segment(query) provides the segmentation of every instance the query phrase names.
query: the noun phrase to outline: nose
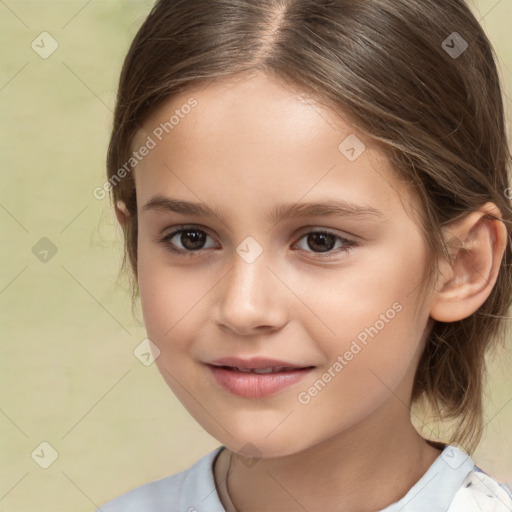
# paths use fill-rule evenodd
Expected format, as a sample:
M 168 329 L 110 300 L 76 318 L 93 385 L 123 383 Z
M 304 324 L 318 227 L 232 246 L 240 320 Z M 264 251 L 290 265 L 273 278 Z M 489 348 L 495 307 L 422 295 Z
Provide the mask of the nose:
M 221 285 L 217 287 L 217 298 L 214 309 L 215 322 L 222 328 L 227 329 L 237 334 L 246 336 L 280 329 L 288 322 L 288 303 L 283 289 L 283 285 L 270 268 L 264 253 L 252 263 L 247 262 L 235 252 L 233 256 L 233 266 L 223 280 Z

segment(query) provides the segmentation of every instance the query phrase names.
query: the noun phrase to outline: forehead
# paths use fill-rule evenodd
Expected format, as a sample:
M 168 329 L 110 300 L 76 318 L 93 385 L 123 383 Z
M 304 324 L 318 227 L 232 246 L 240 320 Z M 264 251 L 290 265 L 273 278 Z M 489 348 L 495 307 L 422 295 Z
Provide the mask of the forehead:
M 258 73 L 251 73 L 212 82 L 186 90 L 166 101 L 153 113 L 135 139 L 135 150 L 150 138 L 154 146 L 135 168 L 137 195 L 142 200 L 158 194 L 176 196 L 194 201 L 203 200 L 207 203 L 256 207 L 265 203 L 297 202 L 302 198 L 312 200 L 325 194 L 342 193 L 345 200 L 377 204 L 386 209 L 391 209 L 398 199 L 397 191 L 406 195 L 404 183 L 400 183 L 382 150 L 370 139 L 357 131 L 350 122 L 301 91 Z

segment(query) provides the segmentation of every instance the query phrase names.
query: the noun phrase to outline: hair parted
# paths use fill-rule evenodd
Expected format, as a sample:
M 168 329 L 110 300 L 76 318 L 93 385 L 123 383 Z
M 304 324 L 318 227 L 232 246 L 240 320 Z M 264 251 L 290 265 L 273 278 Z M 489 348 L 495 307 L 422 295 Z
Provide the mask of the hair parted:
M 455 421 L 457 427 L 448 442 L 458 442 L 471 452 L 480 439 L 483 424 L 482 397 L 485 373 L 485 353 L 509 335 L 512 294 L 512 261 L 510 188 L 510 151 L 508 146 L 503 101 L 493 48 L 481 26 L 463 0 L 158 0 L 135 36 L 122 67 L 107 162 L 109 181 L 130 158 L 135 134 L 162 102 L 192 86 L 256 69 L 315 97 L 343 116 L 348 116 L 358 130 L 381 143 L 399 177 L 409 183 L 418 197 L 425 240 L 433 256 L 449 257 L 441 228 L 490 201 L 500 207 L 509 240 L 494 290 L 482 306 L 472 316 L 454 323 L 433 322 L 415 377 L 412 400 L 424 399 L 442 418 Z M 131 216 L 124 227 L 125 253 L 123 268 L 132 267 L 134 300 L 137 294 L 137 200 L 133 174 L 129 173 L 111 189 L 113 202 L 124 201 Z M 469 45 L 457 58 L 447 52 L 442 43 L 456 31 Z M 434 257 L 426 273 L 431 280 L 437 269 Z

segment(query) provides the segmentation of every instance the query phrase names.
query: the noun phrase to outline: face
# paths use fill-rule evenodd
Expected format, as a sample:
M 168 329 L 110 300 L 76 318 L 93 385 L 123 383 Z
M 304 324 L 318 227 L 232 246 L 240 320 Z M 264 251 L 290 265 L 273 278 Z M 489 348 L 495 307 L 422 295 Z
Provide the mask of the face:
M 138 209 L 138 275 L 143 314 L 149 338 L 161 350 L 156 362 L 165 381 L 196 420 L 213 436 L 235 452 L 250 442 L 262 456 L 279 456 L 298 452 L 361 425 L 381 411 L 396 406 L 398 395 L 407 402 L 429 315 L 429 301 L 419 298 L 419 289 L 427 264 L 427 249 L 415 216 L 416 200 L 395 174 L 382 150 L 338 116 L 309 97 L 260 74 L 247 74 L 184 92 L 161 105 L 138 134 L 133 148 L 151 147 L 135 168 Z M 241 372 L 235 366 L 272 368 L 271 373 Z M 216 362 L 230 368 L 212 367 L 211 361 L 230 357 L 242 360 Z M 186 201 L 198 204 L 207 212 L 185 205 Z

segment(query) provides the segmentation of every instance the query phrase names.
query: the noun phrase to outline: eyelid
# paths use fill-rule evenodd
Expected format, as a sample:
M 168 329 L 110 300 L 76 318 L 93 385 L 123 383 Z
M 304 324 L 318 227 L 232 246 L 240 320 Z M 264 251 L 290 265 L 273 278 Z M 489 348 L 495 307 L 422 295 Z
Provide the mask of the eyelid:
M 340 238 L 356 242 L 358 240 L 364 240 L 364 237 L 353 234 L 347 231 L 341 231 L 335 228 L 325 227 L 321 227 L 317 224 L 312 224 L 303 227 L 296 232 L 295 236 L 302 236 L 309 233 L 314 232 L 328 233 L 334 236 L 340 237 Z

